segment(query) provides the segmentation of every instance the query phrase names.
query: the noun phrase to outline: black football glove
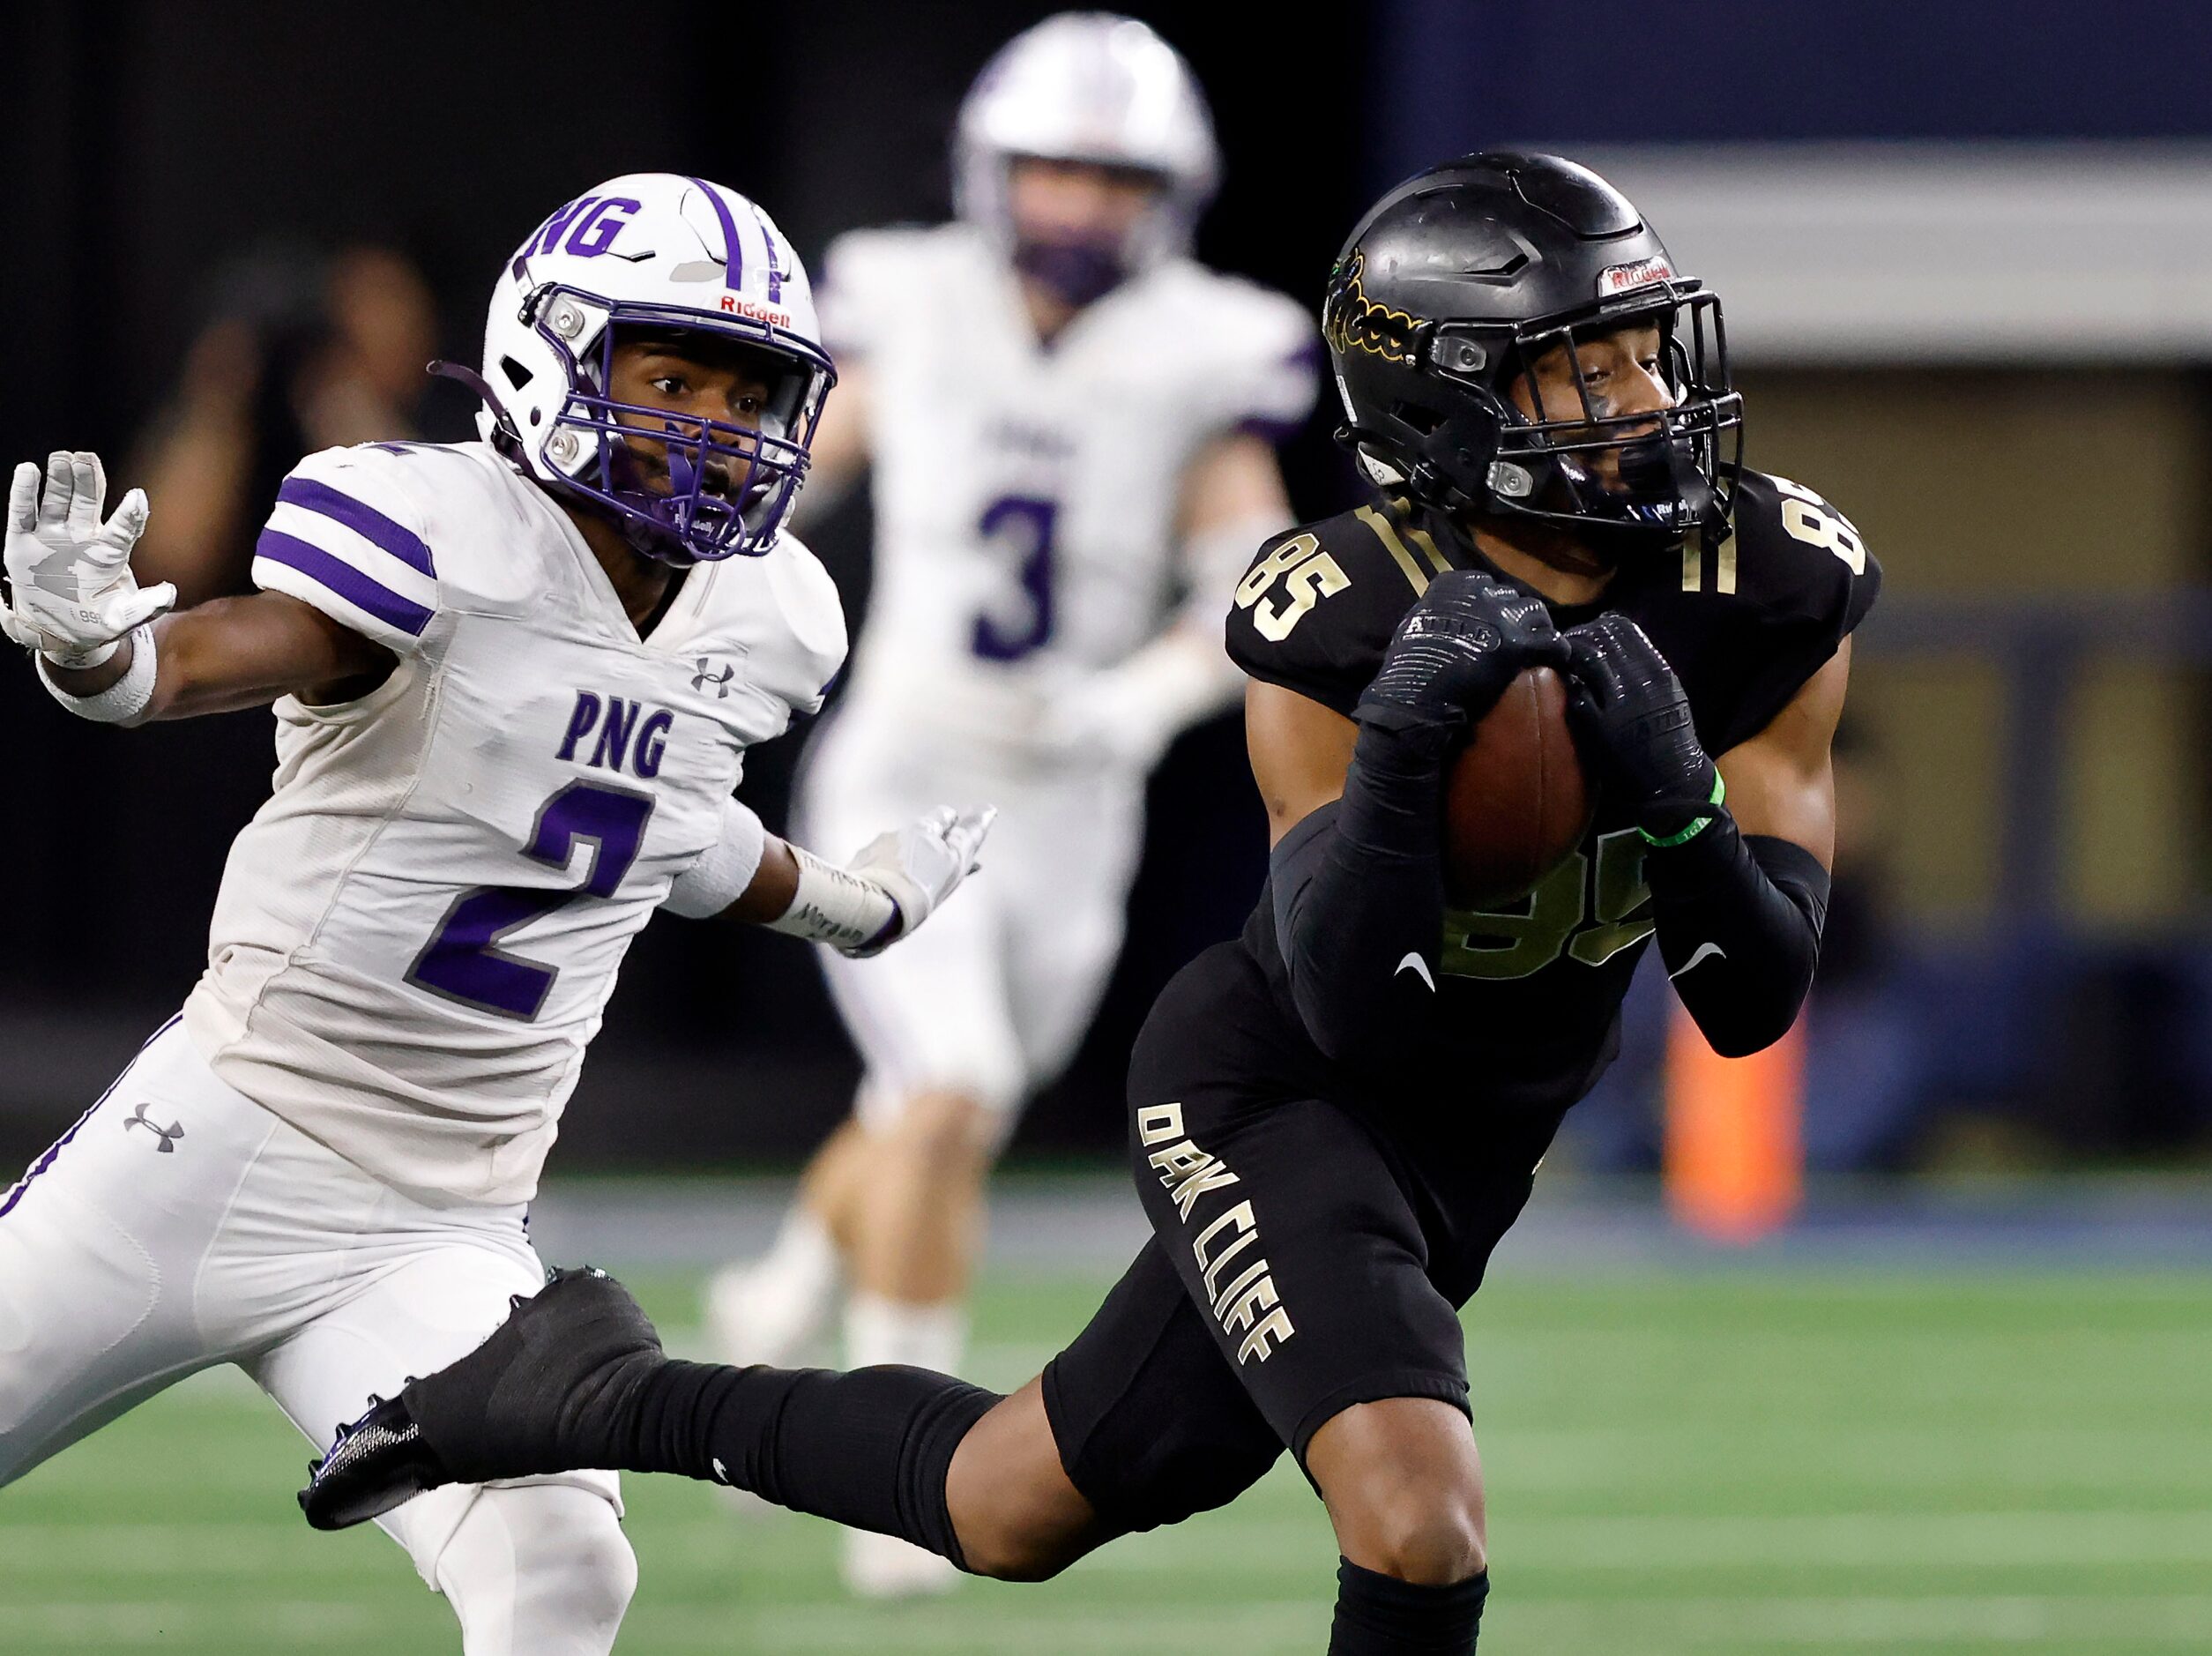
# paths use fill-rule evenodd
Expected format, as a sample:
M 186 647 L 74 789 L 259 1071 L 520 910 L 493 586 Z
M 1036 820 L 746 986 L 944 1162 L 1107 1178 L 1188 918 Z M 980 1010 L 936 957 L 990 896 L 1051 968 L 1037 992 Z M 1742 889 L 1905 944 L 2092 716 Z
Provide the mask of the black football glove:
M 1647 841 L 1661 846 L 1681 843 L 1693 836 L 1715 817 L 1724 794 L 1717 770 L 1698 741 L 1687 697 L 1672 669 L 1633 619 L 1610 611 L 1566 633 L 1575 710 L 1583 727 L 1611 761 L 1613 783 L 1627 793 L 1638 826 Z
M 1432 739 L 1439 752 L 1488 712 L 1517 675 L 1532 665 L 1567 666 L 1567 649 L 1541 600 L 1478 571 L 1450 571 L 1439 575 L 1400 622 L 1377 673 L 1359 699 L 1354 717 L 1367 729 L 1419 735 Z

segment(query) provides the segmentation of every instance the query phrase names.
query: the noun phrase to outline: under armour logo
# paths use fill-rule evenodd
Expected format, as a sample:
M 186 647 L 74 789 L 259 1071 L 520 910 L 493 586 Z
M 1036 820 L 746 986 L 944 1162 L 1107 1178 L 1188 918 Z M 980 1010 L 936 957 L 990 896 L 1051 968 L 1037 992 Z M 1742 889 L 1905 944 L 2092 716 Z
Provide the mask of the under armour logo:
M 719 676 L 711 672 L 711 663 L 710 658 L 698 658 L 696 662 L 697 672 L 690 683 L 695 691 L 702 691 L 710 685 L 715 687 L 718 700 L 726 698 L 729 693 L 729 687 L 735 675 L 734 666 L 725 666 Z
M 173 1124 L 165 1128 L 147 1118 L 148 1103 L 140 1103 L 134 1114 L 124 1122 L 126 1130 L 131 1126 L 144 1126 L 154 1134 L 159 1141 L 156 1149 L 159 1153 L 174 1153 L 175 1142 L 185 1135 L 181 1124 Z

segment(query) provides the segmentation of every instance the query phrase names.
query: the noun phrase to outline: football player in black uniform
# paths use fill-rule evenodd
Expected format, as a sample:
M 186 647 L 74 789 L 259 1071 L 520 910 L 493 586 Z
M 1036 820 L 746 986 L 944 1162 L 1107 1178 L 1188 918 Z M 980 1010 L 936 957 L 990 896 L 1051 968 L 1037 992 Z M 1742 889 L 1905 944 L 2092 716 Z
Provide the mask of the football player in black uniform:
M 1380 498 L 1264 546 L 1236 593 L 1227 646 L 1249 675 L 1248 747 L 1275 836 L 1269 889 L 1241 938 L 1203 953 L 1163 993 L 1132 1056 L 1132 1158 L 1155 1235 L 1089 1325 L 1038 1379 L 1007 1399 L 921 1370 L 791 1371 L 673 1362 L 620 1286 L 593 1272 L 563 1273 L 473 1355 L 384 1405 L 337 1444 L 302 1500 L 319 1525 L 357 1521 L 428 1485 L 604 1466 L 719 1479 L 844 1523 L 902 1534 L 980 1574 L 1040 1578 L 1108 1539 L 1228 1503 L 1289 1448 L 1323 1499 L 1343 1555 L 1332 1653 L 1471 1651 L 1487 1584 L 1483 1500 L 1458 1319 L 1561 1118 L 1610 1062 L 1630 973 L 1654 936 L 1683 1003 L 1721 1052 L 1754 1051 L 1789 1029 L 1814 973 L 1834 834 L 1829 744 L 1844 697 L 1851 631 L 1874 599 L 1880 572 L 1846 518 L 1798 484 L 1745 471 L 1717 298 L 1681 276 L 1636 209 L 1598 176 L 1557 158 L 1487 153 L 1430 170 L 1392 190 L 1355 228 L 1333 272 L 1323 318 L 1355 455 Z M 1440 869 L 1441 767 L 1517 672 L 1537 663 L 1564 668 L 1601 805 L 1582 847 L 1509 909 L 1449 913 Z

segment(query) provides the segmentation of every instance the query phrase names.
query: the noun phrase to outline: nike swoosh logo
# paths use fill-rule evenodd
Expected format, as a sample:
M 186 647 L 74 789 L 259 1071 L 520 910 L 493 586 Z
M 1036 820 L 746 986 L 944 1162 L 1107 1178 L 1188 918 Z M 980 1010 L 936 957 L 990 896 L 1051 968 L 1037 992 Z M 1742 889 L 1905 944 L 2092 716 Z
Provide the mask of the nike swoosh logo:
M 1419 951 L 1409 951 L 1399 963 L 1393 975 L 1402 973 L 1411 968 L 1433 994 L 1437 991 L 1430 969 Z
M 1681 967 L 1669 973 L 1670 981 L 1677 980 L 1710 958 L 1727 959 L 1725 952 L 1718 944 L 1709 942 L 1702 944 Z

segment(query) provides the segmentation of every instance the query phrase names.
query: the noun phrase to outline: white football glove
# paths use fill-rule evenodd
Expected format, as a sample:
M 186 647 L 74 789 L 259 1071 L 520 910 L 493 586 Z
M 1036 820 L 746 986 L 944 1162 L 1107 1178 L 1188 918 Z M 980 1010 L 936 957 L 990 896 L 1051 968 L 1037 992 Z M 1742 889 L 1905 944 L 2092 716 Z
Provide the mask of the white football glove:
M 998 811 L 994 805 L 964 809 L 944 807 L 898 831 L 879 835 L 846 866 L 851 874 L 886 892 L 897 906 L 900 923 L 895 930 L 869 945 L 845 951 L 856 958 L 867 958 L 915 931 L 979 865 L 979 853 Z
M 0 614 L 0 626 L 12 640 L 71 669 L 95 666 L 113 653 L 117 641 L 175 606 L 177 591 L 169 583 L 141 590 L 130 569 L 130 557 L 150 512 L 144 490 L 132 489 L 103 524 L 106 479 L 96 453 L 55 451 L 48 459 L 42 496 L 39 467 L 26 462 L 16 467 L 10 489 L 4 543 L 4 567 L 11 592 L 10 604 Z

